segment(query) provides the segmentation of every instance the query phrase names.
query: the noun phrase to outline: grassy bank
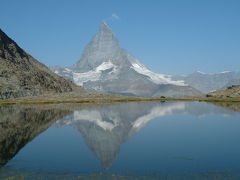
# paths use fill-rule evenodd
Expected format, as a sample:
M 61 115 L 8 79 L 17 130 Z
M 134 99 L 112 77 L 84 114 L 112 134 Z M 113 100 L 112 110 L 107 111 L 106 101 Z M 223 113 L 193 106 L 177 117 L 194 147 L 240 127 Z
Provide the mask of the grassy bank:
M 64 96 L 52 97 L 48 96 L 28 97 L 14 99 L 4 100 L 0 100 L 0 104 L 2 105 L 21 104 L 49 104 L 70 103 L 94 103 L 98 104 L 105 103 L 115 103 L 128 102 L 149 101 L 196 101 L 215 102 L 220 102 L 239 103 L 240 105 L 240 97 L 238 98 L 228 98 L 200 97 L 195 97 L 175 98 L 151 97 L 133 97 L 127 96 L 107 95 L 99 95 L 80 97 L 66 97 Z

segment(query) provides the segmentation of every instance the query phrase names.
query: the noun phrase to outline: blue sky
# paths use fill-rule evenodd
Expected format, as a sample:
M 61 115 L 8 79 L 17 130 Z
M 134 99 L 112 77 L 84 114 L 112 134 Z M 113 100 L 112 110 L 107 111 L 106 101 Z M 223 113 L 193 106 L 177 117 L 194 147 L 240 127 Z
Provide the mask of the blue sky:
M 143 63 L 152 70 L 159 73 L 172 74 L 187 74 L 198 70 L 209 73 L 231 70 L 239 71 L 240 65 L 240 0 L 84 0 L 43 0 L 39 1 L 27 0 L 0 0 L 1 11 L 0 12 L 0 27 L 24 49 L 44 64 L 49 65 L 60 65 L 69 66 L 79 60 L 83 49 L 92 37 L 98 30 L 98 26 L 102 21 L 107 19 L 109 25 L 118 38 L 122 47 L 134 55 Z M 113 14 L 117 15 L 119 18 L 110 18 Z

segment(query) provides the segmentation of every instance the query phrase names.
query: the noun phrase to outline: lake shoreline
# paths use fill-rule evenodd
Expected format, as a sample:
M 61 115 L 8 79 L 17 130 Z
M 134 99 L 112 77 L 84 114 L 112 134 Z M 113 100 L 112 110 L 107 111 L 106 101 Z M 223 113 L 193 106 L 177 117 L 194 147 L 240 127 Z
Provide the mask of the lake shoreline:
M 240 103 L 240 97 L 232 98 L 206 97 L 185 97 L 179 98 L 157 97 L 132 97 L 128 96 L 108 95 L 98 95 L 100 96 L 95 96 L 91 97 L 87 96 L 79 97 L 67 97 L 61 96 L 57 97 L 41 96 L 26 97 L 13 99 L 4 100 L 0 100 L 0 105 L 4 105 L 25 104 L 67 104 L 71 103 L 82 104 L 88 103 L 93 104 L 103 104 L 122 103 L 129 102 L 160 101 L 198 101 L 202 102 L 229 103 Z

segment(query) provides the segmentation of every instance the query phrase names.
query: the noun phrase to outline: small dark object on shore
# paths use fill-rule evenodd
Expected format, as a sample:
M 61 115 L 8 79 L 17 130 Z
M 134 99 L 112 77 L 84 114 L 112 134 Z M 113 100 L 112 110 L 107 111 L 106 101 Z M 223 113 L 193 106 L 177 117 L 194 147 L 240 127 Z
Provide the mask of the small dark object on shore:
M 207 94 L 206 97 L 213 97 L 213 95 L 209 94 Z

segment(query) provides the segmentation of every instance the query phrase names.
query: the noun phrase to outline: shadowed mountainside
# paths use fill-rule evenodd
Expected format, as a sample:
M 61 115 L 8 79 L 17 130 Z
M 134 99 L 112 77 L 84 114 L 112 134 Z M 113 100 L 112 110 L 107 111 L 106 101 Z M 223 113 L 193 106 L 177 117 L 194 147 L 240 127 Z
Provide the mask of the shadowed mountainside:
M 0 29 L 0 99 L 5 99 L 18 97 L 25 96 L 29 96 L 38 95 L 51 92 L 55 93 L 70 92 L 77 88 L 80 91 L 85 91 L 81 88 L 76 86 L 72 82 L 61 77 L 49 70 L 46 66 L 42 64 L 27 53 L 22 49 L 10 38 Z

